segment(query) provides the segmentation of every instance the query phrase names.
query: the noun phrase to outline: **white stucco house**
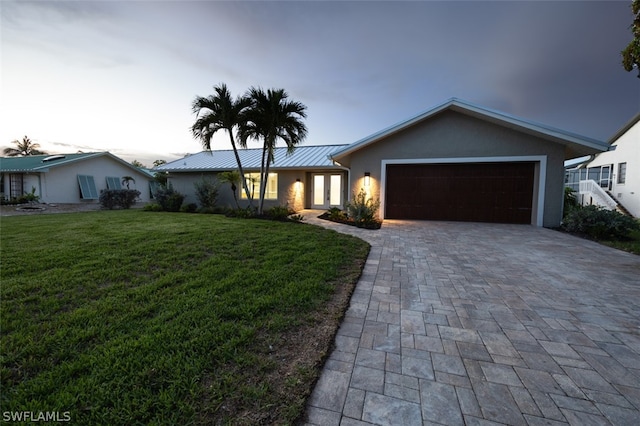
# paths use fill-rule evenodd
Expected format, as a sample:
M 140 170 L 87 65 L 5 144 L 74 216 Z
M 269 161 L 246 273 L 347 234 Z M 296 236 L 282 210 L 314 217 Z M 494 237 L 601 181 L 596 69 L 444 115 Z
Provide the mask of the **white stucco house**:
M 563 206 L 564 164 L 566 160 L 607 151 L 610 147 L 608 143 L 568 132 L 453 98 L 415 116 L 352 143 L 339 145 L 300 146 L 289 156 L 284 148 L 277 148 L 269 177 L 265 206 L 287 205 L 296 210 L 304 208 L 325 209 L 333 206 L 342 207 L 354 194 L 364 190 L 370 198 L 380 200 L 380 219 L 397 219 L 443 220 L 531 224 L 536 226 L 555 227 L 560 225 Z M 218 173 L 237 169 L 232 150 L 198 153 L 160 166 L 156 170 L 168 173 L 168 178 L 175 188 L 187 196 L 185 202 L 196 202 L 193 183 L 203 178 L 215 179 Z M 254 178 L 259 170 L 261 149 L 239 150 L 244 170 Z M 227 185 L 220 188 L 220 204 L 232 206 L 235 201 Z M 238 187 L 236 195 L 243 205 L 248 204 Z
M 616 209 L 630 214 L 637 218 L 640 218 L 640 113 L 638 113 L 617 132 L 609 140 L 612 150 L 596 154 L 577 167 L 568 170 L 566 176 L 566 184 L 577 192 L 579 202 L 584 205 L 594 204 L 611 210 Z
M 93 153 L 83 153 L 27 156 L 19 157 L 0 157 L 1 188 L 2 196 L 8 199 L 15 198 L 30 193 L 35 189 L 35 193 L 43 203 L 98 203 L 100 190 L 126 188 L 121 179 L 127 175 L 135 180 L 129 182 L 129 188 L 140 191 L 140 202 L 149 202 L 151 197 L 150 184 L 153 178 L 152 174 L 136 167 L 108 152 L 95 152 Z

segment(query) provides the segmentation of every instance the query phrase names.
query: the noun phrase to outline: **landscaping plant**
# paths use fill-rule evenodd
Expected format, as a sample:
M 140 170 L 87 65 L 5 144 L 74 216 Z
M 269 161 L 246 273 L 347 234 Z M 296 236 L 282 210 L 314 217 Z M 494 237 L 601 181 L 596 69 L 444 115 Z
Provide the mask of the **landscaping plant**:
M 212 211 L 215 207 L 218 196 L 218 185 L 209 179 L 204 177 L 199 181 L 194 183 L 196 198 L 197 198 L 201 208 L 205 211 Z
M 368 198 L 365 190 L 362 188 L 358 194 L 354 193 L 351 201 L 346 204 L 346 208 L 348 216 L 351 220 L 353 220 L 356 226 L 364 228 L 380 228 L 380 221 L 377 217 L 377 213 L 380 206 L 380 200 L 378 199 L 374 201 L 372 198 Z
M 102 207 L 106 209 L 112 209 L 117 208 L 128 209 L 133 205 L 134 205 L 141 193 L 137 190 L 125 189 L 106 189 L 100 191 L 99 202 Z
M 565 217 L 562 226 L 567 232 L 581 234 L 597 239 L 608 239 L 617 240 L 629 238 L 632 232 L 640 229 L 640 222 L 636 219 L 613 210 L 607 210 L 594 205 L 573 208 Z

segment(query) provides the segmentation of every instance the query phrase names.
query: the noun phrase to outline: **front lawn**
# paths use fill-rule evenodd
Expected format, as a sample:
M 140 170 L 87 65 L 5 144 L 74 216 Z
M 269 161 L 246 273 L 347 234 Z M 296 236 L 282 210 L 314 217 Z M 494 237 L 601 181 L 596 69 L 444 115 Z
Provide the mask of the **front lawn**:
M 132 211 L 101 211 L 97 212 L 1 218 L 1 264 L 1 412 L 67 412 L 72 424 L 291 424 L 303 413 L 306 399 L 318 375 L 322 359 L 328 352 L 337 326 L 370 247 L 361 240 L 309 225 L 226 218 L 222 216 Z

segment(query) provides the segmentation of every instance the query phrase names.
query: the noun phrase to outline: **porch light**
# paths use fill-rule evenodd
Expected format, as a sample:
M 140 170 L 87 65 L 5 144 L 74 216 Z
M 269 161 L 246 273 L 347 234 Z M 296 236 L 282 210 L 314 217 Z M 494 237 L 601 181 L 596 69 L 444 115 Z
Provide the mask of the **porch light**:
M 301 189 L 302 183 L 300 178 L 297 178 L 295 182 L 295 187 L 296 191 L 299 191 Z
M 364 175 L 364 186 L 368 187 L 369 185 L 370 187 L 370 172 L 365 172 Z

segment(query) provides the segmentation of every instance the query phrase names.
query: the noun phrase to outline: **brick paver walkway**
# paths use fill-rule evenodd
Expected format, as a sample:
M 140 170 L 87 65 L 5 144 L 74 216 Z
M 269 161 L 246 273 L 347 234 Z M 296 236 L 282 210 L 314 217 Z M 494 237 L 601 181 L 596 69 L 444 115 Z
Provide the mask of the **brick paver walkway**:
M 640 425 L 640 257 L 547 229 L 530 226 L 387 220 L 380 231 L 368 231 L 320 221 L 308 215 L 308 221 L 356 235 L 372 243 L 372 249 L 335 342 L 335 350 L 331 353 L 307 406 L 307 425 L 489 425 L 496 424 L 523 425 Z

